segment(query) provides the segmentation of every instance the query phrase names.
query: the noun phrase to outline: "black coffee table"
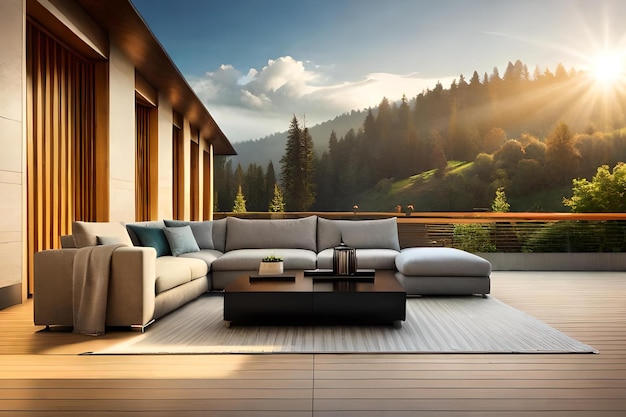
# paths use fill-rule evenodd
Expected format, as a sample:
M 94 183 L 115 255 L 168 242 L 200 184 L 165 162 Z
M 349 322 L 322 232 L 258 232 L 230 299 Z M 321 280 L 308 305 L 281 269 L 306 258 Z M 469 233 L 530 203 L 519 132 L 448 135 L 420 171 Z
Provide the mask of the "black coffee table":
M 305 276 L 304 271 L 285 271 L 283 276 L 274 278 L 252 277 L 248 274 L 242 275 L 224 289 L 224 319 L 227 326 L 234 324 L 301 324 L 305 323 L 336 324 L 342 323 L 367 324 L 394 324 L 399 326 L 406 316 L 406 292 L 391 270 L 375 271 L 374 279 L 358 278 L 333 279 Z

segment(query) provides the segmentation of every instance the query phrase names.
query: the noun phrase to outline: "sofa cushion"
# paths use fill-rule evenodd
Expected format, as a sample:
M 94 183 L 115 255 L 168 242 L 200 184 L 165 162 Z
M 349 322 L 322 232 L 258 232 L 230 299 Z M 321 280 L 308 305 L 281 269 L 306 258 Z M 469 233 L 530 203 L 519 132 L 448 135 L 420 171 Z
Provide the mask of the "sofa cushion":
M 73 235 L 62 235 L 61 234 L 60 239 L 61 248 L 76 248 L 76 245 L 75 240 Z
M 157 253 L 157 257 L 171 255 L 171 251 L 166 237 L 162 227 L 152 227 L 135 224 L 127 224 L 126 227 L 135 234 L 138 239 L 141 246 L 146 247 L 154 247 Z
M 392 249 L 356 249 L 357 268 L 362 269 L 395 269 L 395 259 L 399 252 Z M 317 267 L 321 269 L 332 269 L 333 265 L 333 248 L 322 250 L 318 255 Z
M 225 247 L 227 224 L 227 217 L 222 219 L 212 221 L 213 233 L 212 232 L 214 249 L 221 252 L 225 252 Z
M 74 239 L 75 246 L 79 248 L 89 246 L 96 246 L 98 243 L 98 236 L 117 237 L 121 243 L 130 246 L 134 246 L 128 232 L 122 223 L 116 222 L 92 222 L 74 221 L 72 224 L 72 232 Z
M 188 226 L 176 227 L 166 227 L 163 229 L 173 256 L 179 256 L 179 255 L 191 252 L 196 252 L 200 250 L 193 233 L 191 227 L 187 225 Z
M 193 280 L 204 277 L 208 274 L 209 267 L 205 262 L 200 259 L 181 257 L 172 257 L 177 260 L 178 260 L 179 264 L 183 265 L 189 269 L 190 273 L 190 279 Z
M 395 277 L 405 289 L 408 295 L 418 295 L 422 296 L 427 295 L 457 295 L 490 294 L 490 276 L 453 276 L 449 277 L 443 276 L 406 276 L 400 272 L 396 272 Z
M 392 218 L 371 220 L 332 220 L 319 218 L 318 223 L 318 252 L 338 245 L 342 242 L 351 247 L 365 249 L 389 249 L 399 251 L 400 249 L 397 227 L 397 219 L 393 216 Z
M 180 257 L 189 258 L 200 259 L 204 261 L 207 265 L 209 270 L 211 270 L 211 266 L 214 260 L 224 254 L 221 252 L 216 250 L 208 249 L 201 249 L 200 251 L 187 253 L 180 255 Z
M 441 247 L 422 247 L 418 248 L 404 248 L 396 258 L 396 266 L 399 272 L 407 276 L 440 276 L 451 277 L 455 276 L 464 277 L 472 276 L 477 277 L 486 277 L 490 275 L 491 271 L 491 266 L 490 262 L 483 258 L 474 254 L 453 248 Z
M 168 227 L 179 227 L 190 226 L 192 232 L 198 247 L 201 249 L 214 249 L 213 236 L 213 221 L 193 221 L 171 220 L 164 220 L 165 226 Z
M 177 258 L 169 256 L 164 256 L 156 259 L 156 273 L 155 290 L 157 295 L 162 292 L 191 281 L 191 275 L 190 270 L 179 262 L 176 262 Z
M 341 231 L 339 228 L 339 221 L 333 220 L 328 219 L 320 217 L 318 218 L 317 239 L 317 248 L 318 252 L 337 246 L 341 243 Z
M 260 262 L 265 256 L 272 255 L 278 256 L 283 258 L 284 266 L 284 270 L 293 269 L 312 269 L 316 268 L 317 255 L 314 251 L 302 249 L 240 249 L 238 250 L 228 251 L 214 261 L 211 265 L 212 271 L 251 271 L 258 270 Z
M 206 277 L 208 270 L 206 263 L 201 260 L 179 257 L 167 256 L 163 256 L 156 259 L 156 275 L 155 290 L 157 294 L 199 278 Z
M 302 249 L 316 251 L 317 247 L 316 239 L 317 221 L 317 216 L 310 216 L 305 218 L 273 220 L 265 219 L 242 219 L 234 217 L 228 217 L 226 232 L 226 252 L 238 249 L 270 249 L 279 248 Z

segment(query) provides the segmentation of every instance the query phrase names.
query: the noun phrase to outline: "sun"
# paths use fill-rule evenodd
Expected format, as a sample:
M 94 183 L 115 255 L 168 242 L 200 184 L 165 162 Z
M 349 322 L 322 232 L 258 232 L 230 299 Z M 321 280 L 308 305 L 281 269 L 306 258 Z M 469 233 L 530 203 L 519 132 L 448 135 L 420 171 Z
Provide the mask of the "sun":
M 609 85 L 626 78 L 626 62 L 623 54 L 612 53 L 614 54 L 601 54 L 594 58 L 591 73 L 595 80 L 600 83 Z

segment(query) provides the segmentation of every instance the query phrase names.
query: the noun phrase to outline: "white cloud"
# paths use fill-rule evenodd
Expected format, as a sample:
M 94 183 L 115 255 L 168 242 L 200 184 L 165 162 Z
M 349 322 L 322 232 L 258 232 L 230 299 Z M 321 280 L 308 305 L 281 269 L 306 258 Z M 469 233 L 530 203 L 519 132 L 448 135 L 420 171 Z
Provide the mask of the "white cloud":
M 309 62 L 298 61 L 288 56 L 269 61 L 260 71 L 251 67 L 245 75 L 230 65 L 222 65 L 216 72 L 207 72 L 203 77 L 190 80 L 190 84 L 207 107 L 231 142 L 259 138 L 288 128 L 289 121 L 294 113 L 299 119 L 305 116 L 309 126 L 331 119 L 342 113 L 352 110 L 377 106 L 384 96 L 392 100 L 398 100 L 403 94 L 411 98 L 428 88 L 433 88 L 438 80 L 447 87 L 454 77 L 446 77 L 442 79 L 424 79 L 415 74 L 400 75 L 384 73 L 374 73 L 366 75 L 358 80 L 339 83 L 329 81 L 332 74 L 324 72 L 331 70 L 327 67 L 317 66 Z

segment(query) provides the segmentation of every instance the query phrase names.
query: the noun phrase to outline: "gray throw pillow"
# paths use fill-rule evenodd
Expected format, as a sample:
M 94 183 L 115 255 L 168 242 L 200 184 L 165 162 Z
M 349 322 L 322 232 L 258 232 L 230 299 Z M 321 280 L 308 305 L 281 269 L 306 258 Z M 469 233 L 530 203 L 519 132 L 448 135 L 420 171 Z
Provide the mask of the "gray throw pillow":
M 228 217 L 226 233 L 226 250 L 262 248 L 303 249 L 315 251 L 317 246 L 316 240 L 317 216 L 310 216 L 305 218 L 272 220 L 264 219 L 242 219 L 234 217 Z
M 190 226 L 192 232 L 197 244 L 200 249 L 216 249 L 214 244 L 213 235 L 213 221 L 193 221 L 171 220 L 164 220 L 165 226 L 168 227 L 175 227 Z
M 187 226 L 177 227 L 166 227 L 163 229 L 171 250 L 173 256 L 178 256 L 185 253 L 196 252 L 200 250 L 191 228 L 188 224 Z
M 318 219 L 317 242 L 317 251 L 320 252 L 326 249 L 331 248 L 338 246 L 341 242 L 341 231 L 339 227 L 338 221 L 319 217 Z
M 342 242 L 351 247 L 363 249 L 387 249 L 400 250 L 397 226 L 397 219 L 393 217 L 394 218 L 370 220 L 333 220 L 318 218 L 318 252 L 337 246 Z
M 391 218 L 376 220 L 339 221 L 339 227 L 341 231 L 342 241 L 347 245 L 355 248 L 370 249 L 387 249 L 400 250 L 396 217 Z

